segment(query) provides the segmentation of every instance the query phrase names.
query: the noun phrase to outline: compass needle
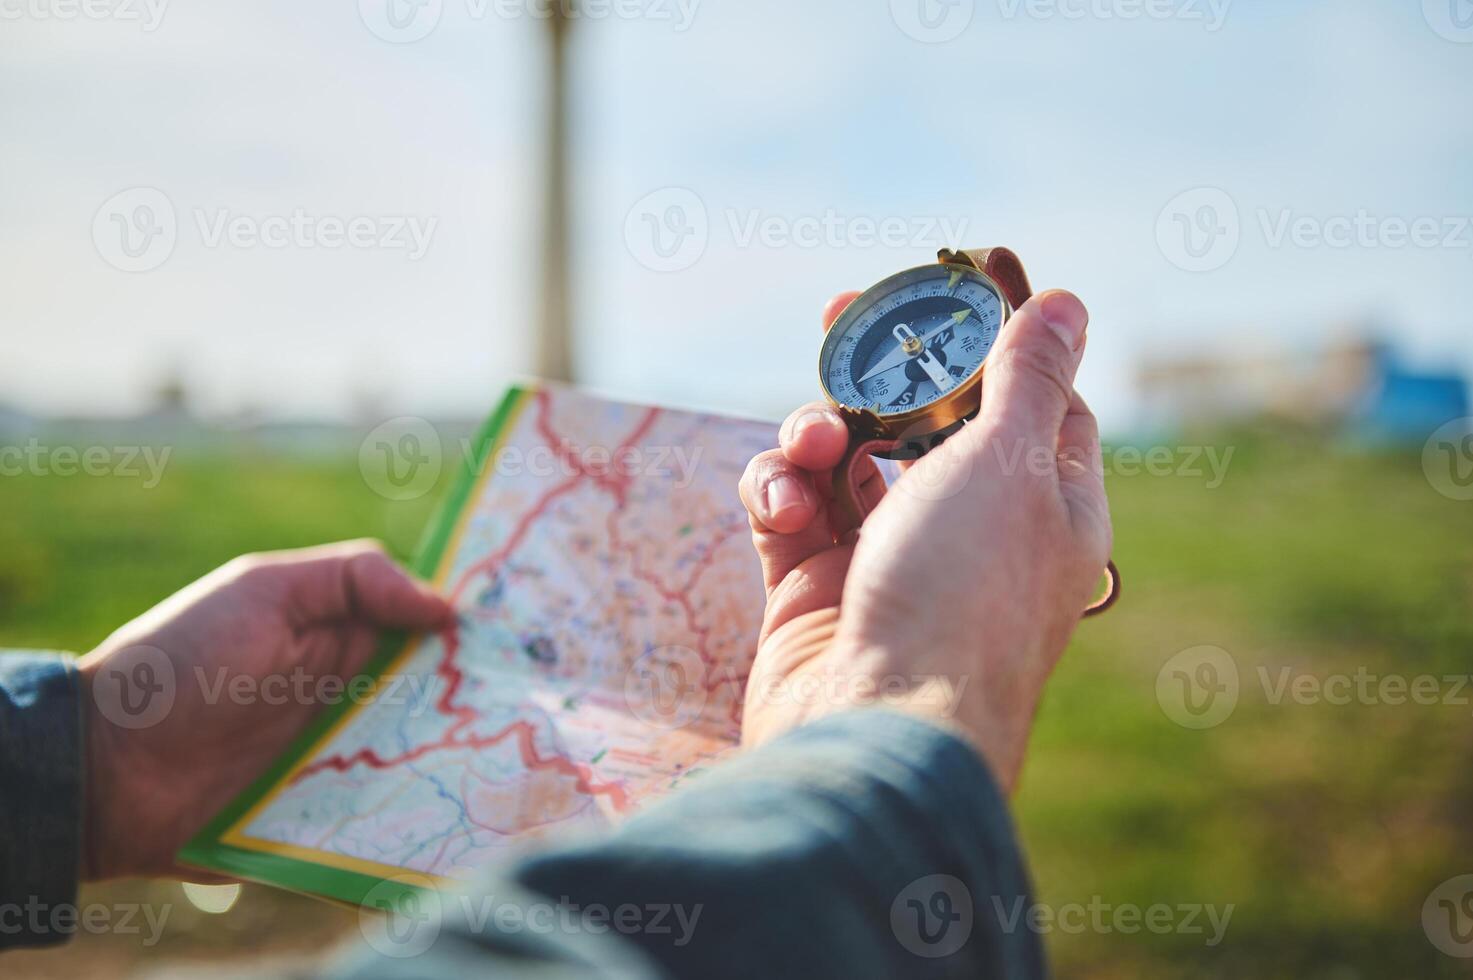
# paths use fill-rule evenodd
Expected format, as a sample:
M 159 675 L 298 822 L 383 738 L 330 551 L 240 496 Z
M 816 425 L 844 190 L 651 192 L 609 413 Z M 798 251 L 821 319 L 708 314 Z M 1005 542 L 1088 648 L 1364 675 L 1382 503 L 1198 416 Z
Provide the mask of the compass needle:
M 824 376 L 829 393 L 839 403 L 855 406 L 882 418 L 921 415 L 932 418 L 952 411 L 954 400 L 963 416 L 974 409 L 975 382 L 1005 316 L 1006 302 L 996 284 L 978 270 L 956 265 L 935 265 L 899 274 L 860 296 L 845 309 L 825 338 Z
M 928 352 L 916 359 L 931 380 L 941 392 L 945 392 L 953 386 L 954 379 L 937 357 Z
M 917 267 L 885 279 L 848 303 L 824 338 L 819 368 L 824 389 L 832 403 L 849 410 L 850 425 L 884 438 L 906 437 L 905 451 L 911 456 L 924 452 L 978 410 L 982 366 L 1013 308 L 1008 293 L 990 273 L 968 258 L 945 252 L 937 264 Z M 1022 275 L 1002 280 L 1014 285 Z

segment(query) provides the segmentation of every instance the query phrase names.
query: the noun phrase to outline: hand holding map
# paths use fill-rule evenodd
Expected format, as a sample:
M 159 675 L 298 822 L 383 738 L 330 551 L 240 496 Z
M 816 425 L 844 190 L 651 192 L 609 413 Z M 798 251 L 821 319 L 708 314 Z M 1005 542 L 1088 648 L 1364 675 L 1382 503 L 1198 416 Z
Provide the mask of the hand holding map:
M 479 438 L 474 460 L 431 533 L 417 567 L 450 600 L 456 619 L 439 632 L 401 640 L 368 668 L 380 683 L 377 699 L 328 711 L 273 770 L 211 823 L 180 855 L 197 866 L 356 903 L 387 878 L 457 879 L 483 867 L 512 842 L 565 827 L 603 827 L 647 798 L 666 792 L 734 748 L 739 741 L 741 700 L 762 617 L 762 580 L 735 485 L 750 457 L 775 443 L 773 425 L 610 402 L 567 389 L 512 390 Z

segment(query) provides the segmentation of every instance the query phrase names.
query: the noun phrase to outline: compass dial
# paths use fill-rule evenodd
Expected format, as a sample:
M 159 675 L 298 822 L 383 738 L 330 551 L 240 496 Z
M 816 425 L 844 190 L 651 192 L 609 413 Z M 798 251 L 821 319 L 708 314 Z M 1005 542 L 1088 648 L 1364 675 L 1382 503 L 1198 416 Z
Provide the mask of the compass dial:
M 926 407 L 968 385 L 980 370 L 1006 317 L 1004 303 L 992 281 L 975 270 L 959 265 L 928 265 L 895 275 L 866 291 L 846 308 L 825 337 L 820 359 L 820 376 L 829 396 L 842 405 L 870 410 L 883 417 L 897 416 Z

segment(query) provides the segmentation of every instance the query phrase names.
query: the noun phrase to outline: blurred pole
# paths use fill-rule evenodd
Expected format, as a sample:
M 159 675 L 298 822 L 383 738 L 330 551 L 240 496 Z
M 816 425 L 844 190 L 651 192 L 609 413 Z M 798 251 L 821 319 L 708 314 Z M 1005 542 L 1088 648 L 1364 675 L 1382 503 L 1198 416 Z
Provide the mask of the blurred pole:
M 568 114 L 567 43 L 570 21 L 568 10 L 573 0 L 558 0 L 550 4 L 551 15 L 546 19 L 551 31 L 547 80 L 548 110 L 544 174 L 544 219 L 542 247 L 540 330 L 537 339 L 536 373 L 543 378 L 558 381 L 574 381 L 569 284 L 569 208 L 567 118 Z

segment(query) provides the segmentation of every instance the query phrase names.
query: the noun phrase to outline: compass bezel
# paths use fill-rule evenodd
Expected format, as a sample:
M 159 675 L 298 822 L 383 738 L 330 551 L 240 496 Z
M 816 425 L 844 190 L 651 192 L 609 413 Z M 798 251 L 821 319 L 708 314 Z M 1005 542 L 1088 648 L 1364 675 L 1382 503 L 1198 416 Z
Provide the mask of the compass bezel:
M 941 270 L 947 275 L 958 273 L 985 287 L 996 297 L 1001 309 L 1000 333 L 1014 312 L 1001 286 L 991 277 L 973 266 L 960 263 L 936 262 L 913 267 L 896 273 L 871 286 L 847 305 L 827 331 L 819 353 L 818 370 L 821 388 L 827 401 L 847 415 L 864 415 L 868 436 L 915 439 L 948 428 L 975 414 L 980 405 L 981 384 L 991 352 L 984 356 L 975 371 L 952 390 L 926 405 L 893 414 L 881 414 L 866 406 L 851 405 L 835 396 L 829 386 L 825 365 L 832 353 L 832 346 L 858 318 L 885 296 L 910 283 L 900 281 Z

